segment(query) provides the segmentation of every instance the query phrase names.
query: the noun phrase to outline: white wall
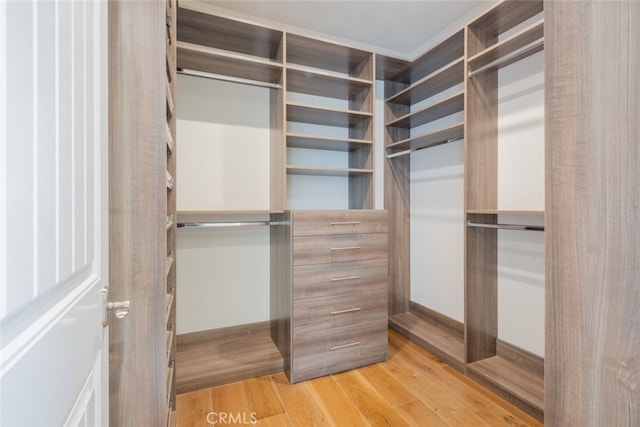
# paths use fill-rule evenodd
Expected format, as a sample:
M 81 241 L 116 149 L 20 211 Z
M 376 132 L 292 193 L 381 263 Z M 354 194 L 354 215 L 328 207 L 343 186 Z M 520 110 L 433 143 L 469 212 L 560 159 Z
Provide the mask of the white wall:
M 269 150 L 270 112 L 269 89 L 179 75 L 177 85 L 177 165 L 178 211 L 269 210 Z M 269 250 L 270 240 L 268 227 L 229 229 L 177 229 L 177 334 L 269 320 Z
M 544 74 L 543 53 L 541 52 L 499 70 L 498 179 L 498 207 L 502 210 L 521 210 L 544 211 L 544 164 Z M 540 356 L 544 356 L 545 317 L 544 294 L 544 232 L 500 231 L 498 235 L 498 334 L 499 338 Z M 501 216 L 500 221 L 507 223 L 520 223 L 543 225 L 543 217 L 513 217 Z

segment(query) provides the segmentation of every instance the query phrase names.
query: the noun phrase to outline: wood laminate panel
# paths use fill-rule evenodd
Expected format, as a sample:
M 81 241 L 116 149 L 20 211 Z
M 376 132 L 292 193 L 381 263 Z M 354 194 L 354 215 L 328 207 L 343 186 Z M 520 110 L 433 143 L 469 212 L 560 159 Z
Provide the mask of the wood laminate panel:
M 386 124 L 388 126 L 406 128 L 413 128 L 461 111 L 464 109 L 464 92 L 462 91 L 453 95 L 429 105 L 415 112 L 404 115 Z
M 372 259 L 379 259 L 387 256 L 387 233 L 370 233 L 368 234 L 340 235 L 316 236 L 298 236 L 293 239 L 293 266 L 301 265 L 334 263 Z
M 372 81 L 373 79 L 372 53 L 357 49 L 344 45 L 323 41 L 289 33 L 287 36 L 287 63 L 311 67 L 335 72 Z
M 468 66 L 470 70 L 474 70 L 513 53 L 518 50 L 534 42 L 543 38 L 544 34 L 544 24 L 542 20 L 527 27 L 508 38 L 475 55 L 468 59 Z M 531 55 L 542 50 L 543 46 L 539 46 L 538 48 L 528 51 L 526 55 Z M 507 66 L 514 61 L 506 61 L 501 63 L 500 67 Z M 523 59 L 519 55 L 516 60 Z
M 369 112 L 363 112 L 351 110 L 342 110 L 326 108 L 288 102 L 286 107 L 287 112 L 286 116 L 288 121 L 338 127 L 349 127 L 354 126 L 360 122 L 366 120 L 371 121 L 374 115 Z
M 464 55 L 464 30 L 459 30 L 454 34 L 438 44 L 434 47 L 410 63 L 401 71 L 397 75 L 390 79 L 398 82 L 412 84 L 435 72 L 437 70 L 441 68 Z
M 466 352 L 465 361 L 469 363 L 496 355 L 496 342 L 498 330 L 497 319 L 498 302 L 497 285 L 497 229 L 471 228 L 467 227 L 466 231 L 465 296 L 465 330 Z M 470 221 L 482 223 L 495 223 L 496 216 L 468 215 Z
M 282 65 L 269 61 L 255 59 L 234 54 L 204 46 L 183 42 L 178 42 L 177 63 L 178 68 L 229 76 L 237 78 L 253 80 L 261 82 L 276 83 L 280 82 L 283 68 Z
M 281 214 L 272 214 L 270 220 L 283 223 L 279 226 L 270 226 L 270 307 L 271 337 L 283 359 L 283 369 L 288 373 L 290 369 L 291 343 L 292 290 L 292 242 L 291 211 L 286 211 Z
M 580 425 L 638 425 L 640 421 L 640 324 L 637 319 L 640 308 L 640 212 L 637 205 L 640 198 L 640 122 L 637 115 L 640 110 L 640 49 L 640 2 L 626 0 L 613 2 L 545 2 L 546 182 L 545 234 L 546 238 L 546 297 L 545 420 L 549 426 Z
M 405 59 L 398 58 L 380 54 L 375 54 L 376 80 L 391 80 L 395 77 L 411 63 Z
M 228 51 L 264 58 L 279 59 L 280 46 L 282 39 L 283 33 L 273 29 L 197 11 L 182 7 L 178 7 L 178 21 L 177 40 Z M 184 3 L 189 7 L 189 2 Z
M 167 93 L 165 4 L 161 2 L 111 1 L 109 5 L 109 237 L 110 244 L 109 263 L 110 301 L 129 300 L 132 306 L 127 318 L 110 324 L 109 414 L 112 425 L 166 425 L 169 411 L 167 399 L 167 312 L 165 306 L 167 291 L 166 261 L 167 251 L 167 191 L 165 187 L 167 165 L 166 150 L 166 101 Z
M 500 356 L 494 356 L 483 360 L 472 363 L 467 368 L 471 377 L 478 380 L 517 406 L 530 413 L 537 419 L 542 421 L 544 408 L 544 382 L 543 377 L 525 369 L 522 366 Z
M 328 264 L 316 264 L 297 266 L 293 269 L 294 284 L 293 291 L 293 299 L 296 300 L 356 292 L 363 292 L 382 289 L 387 289 L 388 273 L 387 258 Z
M 352 138 L 339 138 L 319 136 L 300 134 L 288 133 L 286 137 L 288 147 L 296 148 L 317 149 L 335 151 L 351 151 L 362 146 L 371 146 L 374 141 Z
M 464 337 L 461 331 L 444 327 L 440 324 L 429 321 L 413 313 L 404 313 L 389 316 L 389 325 L 394 329 L 434 355 L 462 372 L 464 371 Z
M 499 34 L 503 33 L 536 15 L 542 13 L 543 9 L 543 0 L 524 0 L 522 1 L 503 1 L 491 9 L 469 24 L 468 28 L 474 36 L 474 43 L 470 44 L 467 54 L 471 57 L 497 41 Z
M 388 149 L 392 149 L 395 151 L 400 151 L 408 149 L 419 149 L 432 147 L 450 142 L 463 138 L 464 132 L 464 124 L 460 122 L 442 129 L 437 130 L 403 140 L 395 142 L 387 146 Z
M 392 103 L 408 105 L 413 105 L 451 87 L 462 83 L 464 78 L 464 58 L 460 57 L 443 67 L 437 70 L 403 90 L 387 99 L 387 102 Z
M 356 325 L 387 318 L 387 290 L 384 288 L 377 290 L 325 296 L 294 301 L 293 308 L 293 333 L 296 337 L 309 332 L 332 329 L 337 327 L 346 326 L 356 327 Z
M 371 90 L 373 83 L 369 80 L 357 79 L 299 67 L 287 66 L 287 91 L 346 100 L 352 99 L 362 92 Z
M 373 175 L 373 169 L 335 168 L 316 167 L 308 166 L 310 167 L 302 166 L 287 166 L 287 173 L 293 175 L 327 176 L 344 177 L 351 177 L 361 175 Z
M 304 333 L 296 336 L 294 328 L 294 339 L 291 382 L 297 382 L 316 377 L 346 370 L 372 363 L 385 361 L 387 352 L 387 319 L 385 318 L 361 324 L 344 326 Z
M 385 210 L 360 210 L 354 211 L 343 210 L 339 211 L 296 211 L 292 212 L 293 222 L 293 236 L 318 236 L 338 234 L 386 233 L 388 226 L 387 221 L 388 215 Z

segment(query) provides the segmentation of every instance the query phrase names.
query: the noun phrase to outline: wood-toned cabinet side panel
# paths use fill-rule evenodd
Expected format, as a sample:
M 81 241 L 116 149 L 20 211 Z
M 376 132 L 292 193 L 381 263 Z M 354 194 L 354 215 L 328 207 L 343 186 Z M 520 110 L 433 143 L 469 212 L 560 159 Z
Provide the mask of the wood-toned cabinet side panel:
M 286 119 L 284 113 L 285 108 L 286 86 L 286 70 L 283 69 L 280 81 L 280 88 L 270 89 L 270 156 L 269 163 L 270 168 L 269 172 L 270 180 L 270 211 L 281 211 L 285 209 L 286 205 L 287 192 L 286 183 Z
M 465 156 L 465 191 L 466 209 L 497 209 L 497 176 L 498 132 L 497 72 L 489 71 L 466 78 L 465 98 Z
M 640 421 L 640 388 L 637 380 L 640 376 L 640 324 L 637 320 L 640 309 L 640 230 L 640 185 L 640 123 L 638 116 L 640 105 L 638 76 L 640 72 L 640 2 L 627 0 L 614 2 L 545 2 L 546 184 L 545 234 L 546 238 L 546 287 L 545 424 L 551 426 L 578 425 L 638 425 Z
M 166 425 L 168 417 L 167 398 L 167 365 L 166 255 L 167 239 L 166 222 L 167 200 L 166 177 L 166 90 L 167 84 L 165 2 L 152 2 L 111 1 L 109 5 L 109 146 L 110 182 L 109 187 L 110 301 L 130 301 L 130 312 L 126 318 L 111 323 L 109 357 L 110 425 Z
M 292 306 L 293 297 L 292 292 L 292 235 L 291 214 L 289 210 L 281 214 L 271 214 L 271 222 L 280 222 L 280 225 L 271 225 L 270 230 L 270 307 L 271 337 L 283 358 L 284 372 L 290 377 L 291 351 L 291 328 Z
M 468 228 L 466 232 L 465 289 L 465 323 L 466 363 L 471 363 L 495 355 L 498 330 L 497 314 L 498 310 L 498 295 L 497 290 L 498 234 L 496 229 L 474 228 Z M 474 222 L 485 223 L 495 223 L 497 216 L 493 215 L 470 215 L 469 219 Z

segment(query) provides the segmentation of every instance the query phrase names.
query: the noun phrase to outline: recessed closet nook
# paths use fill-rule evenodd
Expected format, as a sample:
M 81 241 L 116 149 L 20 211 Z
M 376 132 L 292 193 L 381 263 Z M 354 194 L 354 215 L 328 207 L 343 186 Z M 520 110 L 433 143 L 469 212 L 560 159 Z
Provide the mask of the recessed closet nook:
M 293 383 L 382 361 L 387 359 L 387 327 L 393 328 L 456 369 L 542 421 L 545 408 L 545 271 L 545 242 L 552 239 L 545 215 L 545 137 L 545 17 L 542 1 L 501 1 L 442 37 L 415 58 L 398 58 L 345 44 L 216 14 L 204 2 L 166 1 L 166 56 L 162 56 L 166 91 L 166 132 L 158 163 L 162 170 L 162 247 L 166 270 L 163 294 L 166 331 L 166 413 L 171 426 L 176 394 L 280 371 Z

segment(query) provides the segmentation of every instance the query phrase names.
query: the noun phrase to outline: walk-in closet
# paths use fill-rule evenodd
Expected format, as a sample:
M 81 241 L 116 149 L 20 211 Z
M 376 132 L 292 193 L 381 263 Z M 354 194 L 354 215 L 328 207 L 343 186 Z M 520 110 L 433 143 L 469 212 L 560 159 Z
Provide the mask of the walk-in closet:
M 594 313 L 618 325 L 632 320 L 638 293 L 625 286 L 610 291 L 624 306 L 625 320 L 617 324 L 606 315 L 612 308 L 582 293 L 574 265 L 602 265 L 594 247 L 601 243 L 583 238 L 584 247 L 570 247 L 579 230 L 586 231 L 586 219 L 565 206 L 573 190 L 590 194 L 592 179 L 583 169 L 607 153 L 582 153 L 579 146 L 587 137 L 603 135 L 596 129 L 582 139 L 562 127 L 593 106 L 587 95 L 571 92 L 562 99 L 555 91 L 586 77 L 580 73 L 590 71 L 600 83 L 597 66 L 582 57 L 563 41 L 569 38 L 600 58 L 609 54 L 575 38 L 615 23 L 625 35 L 638 25 L 622 20 L 624 13 L 640 19 L 640 9 L 630 1 L 608 7 L 592 1 L 585 10 L 576 2 L 523 1 L 513 0 L 477 2 L 409 56 L 267 19 L 215 6 L 215 2 L 166 0 L 162 44 L 154 55 L 157 89 L 163 91 L 161 145 L 147 147 L 161 171 L 143 181 L 148 187 L 161 186 L 162 200 L 141 199 L 138 214 L 157 213 L 148 219 L 162 238 L 138 243 L 163 254 L 146 257 L 155 278 L 143 282 L 152 302 L 147 309 L 163 312 L 148 332 L 162 327 L 162 369 L 155 365 L 149 377 L 164 375 L 155 405 L 166 409 L 167 425 L 175 425 L 176 396 L 210 387 L 282 372 L 291 385 L 389 360 L 389 327 L 463 375 L 541 422 L 561 426 L 563 400 L 579 407 L 564 388 L 561 367 L 570 364 L 562 334 L 590 334 L 572 321 Z M 632 403 L 636 397 L 637 348 L 609 342 L 612 352 L 596 347 L 602 360 L 613 357 L 612 365 L 589 364 L 590 368 L 613 369 Z M 614 62 L 640 64 L 631 42 L 605 39 L 602 48 L 623 45 Z M 602 204 L 617 196 L 627 210 L 638 204 L 611 190 L 602 192 Z M 138 179 L 133 164 L 149 154 L 138 153 L 124 165 L 131 179 Z M 627 283 L 637 268 L 623 264 L 618 283 Z M 582 353 L 570 353 L 577 358 L 588 358 L 586 344 L 576 338 Z M 601 206 L 591 196 L 581 200 L 593 209 Z M 633 90 L 638 85 L 625 74 L 621 78 Z M 628 159 L 637 159 L 637 148 L 628 146 Z M 568 35 L 560 16 L 574 23 Z M 612 168 L 597 175 L 605 181 Z M 637 400 L 628 407 L 637 416 Z M 631 219 L 622 226 L 630 234 Z M 573 214 L 576 226 L 564 217 Z

